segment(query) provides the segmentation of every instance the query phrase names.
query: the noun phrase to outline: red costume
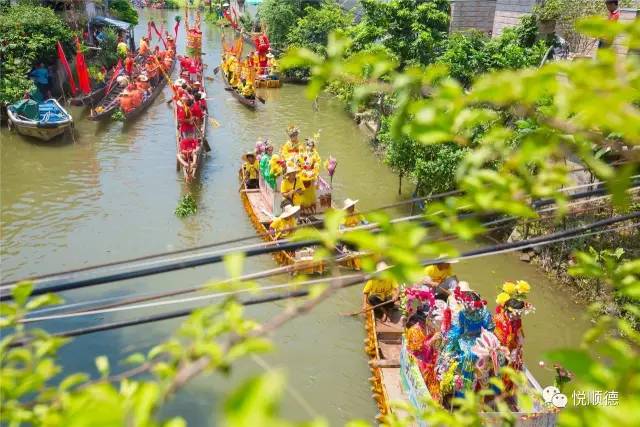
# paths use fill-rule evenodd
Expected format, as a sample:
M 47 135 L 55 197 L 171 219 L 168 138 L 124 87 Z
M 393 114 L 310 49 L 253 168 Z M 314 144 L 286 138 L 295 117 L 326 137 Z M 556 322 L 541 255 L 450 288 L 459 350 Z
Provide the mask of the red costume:
M 180 141 L 180 148 L 181 152 L 188 153 L 197 149 L 198 145 L 198 140 L 194 138 L 185 138 Z
M 195 128 L 192 120 L 193 118 L 192 113 L 189 107 L 183 104 L 178 107 L 177 112 L 179 127 L 180 132 L 185 133 L 189 133 L 194 132 Z

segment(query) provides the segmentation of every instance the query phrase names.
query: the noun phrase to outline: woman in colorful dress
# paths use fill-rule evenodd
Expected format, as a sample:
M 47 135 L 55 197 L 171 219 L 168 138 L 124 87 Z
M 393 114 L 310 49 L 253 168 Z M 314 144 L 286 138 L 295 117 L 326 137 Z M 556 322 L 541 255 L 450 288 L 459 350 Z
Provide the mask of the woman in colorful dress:
M 476 383 L 475 372 L 475 363 L 479 357 L 473 352 L 473 346 L 483 330 L 494 331 L 494 324 L 491 314 L 486 307 L 487 302 L 476 292 L 471 290 L 463 290 L 457 286 L 453 293 L 454 300 L 462 307 L 446 336 L 443 354 L 439 361 L 438 371 L 441 381 L 442 394 L 452 393 L 456 396 L 462 396 L 464 390 L 475 390 Z

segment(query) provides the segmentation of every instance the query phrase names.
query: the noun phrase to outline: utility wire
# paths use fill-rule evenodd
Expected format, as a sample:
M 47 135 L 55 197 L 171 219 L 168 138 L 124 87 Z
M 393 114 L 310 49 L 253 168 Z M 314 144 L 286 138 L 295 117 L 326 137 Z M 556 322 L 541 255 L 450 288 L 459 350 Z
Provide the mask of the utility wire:
M 165 260 L 158 260 L 155 264 L 151 263 L 118 271 L 111 272 L 93 277 L 75 278 L 71 275 L 65 274 L 56 275 L 40 281 L 40 287 L 33 289 L 32 296 L 53 292 L 58 292 L 90 286 L 179 270 L 222 261 L 227 254 L 238 252 L 244 252 L 245 256 L 249 257 L 266 254 L 278 251 L 290 251 L 318 244 L 318 241 L 291 242 L 286 240 L 282 240 L 270 245 L 232 248 L 211 253 L 197 254 L 180 258 Z M 579 193 L 571 194 L 567 197 L 573 200 L 607 193 L 603 185 L 597 185 L 598 189 Z M 13 299 L 9 291 L 15 284 L 0 286 L 0 292 L 5 291 L 0 296 L 0 301 Z M 534 202 L 536 208 L 556 203 L 554 198 Z M 434 221 L 422 221 L 421 224 L 426 227 L 435 225 Z M 477 217 L 475 213 L 459 215 L 460 218 Z
M 505 243 L 467 251 L 460 256 L 447 259 L 447 261 L 472 259 L 515 251 L 528 248 L 543 246 L 584 236 L 598 234 L 611 230 L 603 230 L 586 233 L 587 231 L 594 230 L 614 224 L 640 218 L 640 211 L 629 214 L 606 219 L 548 235 L 516 242 Z M 92 333 L 176 318 L 185 316 L 202 307 L 196 307 L 124 321 L 112 322 L 94 326 L 75 329 L 50 334 L 57 337 L 72 337 Z M 247 306 L 305 296 L 309 295 L 310 290 L 300 290 L 282 294 L 274 294 L 263 297 L 247 299 L 239 302 Z M 326 281 L 337 280 L 339 289 L 356 285 L 375 276 L 378 273 L 355 274 L 350 280 L 343 277 L 333 278 L 325 278 Z M 444 260 L 440 258 L 426 260 L 422 264 L 426 266 L 443 262 Z M 17 341 L 10 346 L 17 346 L 24 345 L 25 341 Z M 637 227 L 637 223 L 620 228 Z
M 46 313 L 61 311 L 65 311 L 65 314 L 86 311 L 81 309 L 82 307 L 93 306 L 89 311 L 102 310 L 127 305 L 157 300 L 206 290 L 210 286 L 206 284 L 192 287 L 169 291 L 150 293 L 129 297 L 116 296 L 97 300 L 92 300 L 44 308 L 30 313 L 31 316 L 40 316 Z M 290 273 L 294 271 L 294 266 L 287 266 L 245 275 L 240 280 L 245 281 L 285 274 Z M 487 232 L 495 231 L 499 229 L 512 226 L 512 223 L 518 218 L 508 217 L 488 222 L 481 224 L 487 228 Z M 598 199 L 610 198 L 610 194 L 593 199 L 583 200 L 570 203 L 569 206 L 573 206 L 586 203 L 590 203 Z M 540 214 L 547 213 L 558 209 L 558 205 L 536 211 Z M 536 219 L 527 221 L 528 224 L 545 220 L 544 216 Z M 231 282 L 231 280 L 225 280 L 215 284 L 218 286 L 223 285 Z M 449 238 L 435 239 L 436 242 L 440 241 L 451 240 Z M 262 287 L 263 290 L 269 287 Z
M 6 290 L 6 288 L 14 286 L 22 280 L 29 280 L 44 285 L 50 280 L 57 279 L 64 275 L 68 275 L 96 270 L 104 268 L 130 264 L 141 261 L 152 260 L 159 258 L 191 253 L 213 248 L 260 238 L 263 236 L 259 235 L 252 235 L 185 249 L 148 255 L 140 257 L 89 266 L 81 268 L 69 270 L 62 272 L 37 276 L 24 279 L 0 283 L 0 301 L 5 299 L 1 293 Z M 425 200 L 434 200 L 461 193 L 460 191 L 452 191 L 433 195 L 415 198 L 393 204 L 385 205 L 362 213 L 364 214 L 399 206 L 405 204 Z M 589 187 L 595 188 L 597 190 L 604 188 L 604 182 L 584 184 L 571 187 L 567 187 L 559 190 L 561 192 L 566 192 Z M 248 250 L 254 248 L 277 244 L 277 242 L 260 242 L 260 243 L 245 247 L 234 248 L 236 251 L 241 250 Z M 321 220 L 310 224 L 300 225 L 291 229 L 290 231 L 321 223 Z M 631 178 L 639 178 L 639 174 Z M 415 218 L 421 217 L 416 215 Z

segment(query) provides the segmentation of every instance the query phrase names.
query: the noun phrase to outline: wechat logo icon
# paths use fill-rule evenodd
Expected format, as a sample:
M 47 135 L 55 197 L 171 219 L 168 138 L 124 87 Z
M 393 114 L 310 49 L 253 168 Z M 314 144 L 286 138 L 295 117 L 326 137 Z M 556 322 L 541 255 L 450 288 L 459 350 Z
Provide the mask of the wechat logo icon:
M 554 386 L 549 386 L 544 388 L 542 394 L 543 399 L 546 404 L 550 404 L 557 408 L 563 408 L 567 406 L 568 400 L 566 395 L 562 394 L 558 388 Z

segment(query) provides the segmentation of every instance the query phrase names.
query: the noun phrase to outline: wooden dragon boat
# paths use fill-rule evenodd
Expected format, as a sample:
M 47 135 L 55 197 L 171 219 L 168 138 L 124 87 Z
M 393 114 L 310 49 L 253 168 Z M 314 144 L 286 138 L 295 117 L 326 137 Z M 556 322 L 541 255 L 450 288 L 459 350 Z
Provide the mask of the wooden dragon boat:
M 15 129 L 19 134 L 39 139 L 43 141 L 48 141 L 64 133 L 67 129 L 71 129 L 73 125 L 73 120 L 71 115 L 54 99 L 49 99 L 40 103 L 30 100 L 23 100 L 7 107 L 8 122 L 10 127 Z
M 179 131 L 177 110 L 178 106 L 176 102 L 174 102 L 174 110 L 176 133 L 176 154 L 177 158 L 176 165 L 176 170 L 178 171 L 182 170 L 185 181 L 189 182 L 196 177 L 200 169 L 200 164 L 202 163 L 202 159 L 206 153 L 204 146 L 205 146 L 205 141 L 208 117 L 207 113 L 204 115 L 202 123 L 199 129 L 196 133 L 196 137 L 198 140 L 198 146 L 191 154 L 196 157 L 192 167 L 184 161 L 181 156 L 180 143 L 182 139 Z M 204 84 L 203 73 L 199 73 L 198 80 L 200 81 L 202 90 L 204 92 Z M 206 100 L 206 93 L 203 94 Z
M 275 217 L 274 212 L 274 207 L 279 206 L 282 199 L 281 193 L 270 188 L 260 175 L 258 189 L 246 189 L 241 169 L 239 173 L 240 191 L 240 197 L 251 222 L 259 236 L 266 242 L 276 242 L 275 237 L 269 233 L 269 226 Z M 307 274 L 323 274 L 328 266 L 326 262 L 314 260 L 314 249 L 310 247 L 296 250 L 295 252 L 285 251 L 274 252 L 272 256 L 280 266 L 293 266 L 295 271 Z M 309 215 L 301 214 L 301 220 L 299 225 L 309 224 L 311 225 L 320 223 L 323 213 L 332 206 L 330 185 L 320 176 L 318 180 L 316 213 Z M 359 269 L 359 261 L 356 255 L 347 253 L 338 258 L 337 263 L 348 268 Z M 275 188 L 279 188 L 280 177 Z
M 232 94 L 232 96 L 242 104 L 248 108 L 253 109 L 257 108 L 257 98 L 249 99 L 245 97 L 241 94 L 234 88 L 230 84 L 227 79 L 227 77 L 223 71 L 221 71 L 222 77 L 225 85 L 225 89 Z
M 167 82 L 165 78 L 161 74 L 158 77 L 158 82 L 152 89 L 151 93 L 140 105 L 126 113 L 124 113 L 124 121 L 125 123 L 134 119 L 138 117 L 147 107 L 153 103 L 153 102 L 163 90 Z M 171 76 L 175 67 L 177 61 L 174 56 L 172 63 L 170 67 L 166 72 L 168 76 Z
M 366 336 L 364 340 L 365 352 L 369 358 L 368 362 L 372 376 L 368 379 L 371 384 L 372 396 L 377 406 L 379 412 L 376 418 L 379 422 L 396 410 L 391 406 L 391 402 L 405 402 L 421 410 L 428 410 L 428 406 L 424 403 L 425 399 L 431 399 L 431 396 L 414 357 L 410 355 L 405 343 L 402 317 L 399 309 L 395 308 L 391 310 L 390 319 L 385 321 L 376 318 L 373 311 L 369 305 L 364 322 Z M 545 410 L 542 401 L 536 402 L 534 398 L 534 408 L 532 412 L 513 412 L 516 420 L 514 425 L 520 427 L 550 427 L 556 425 L 556 411 Z M 529 370 L 525 366 L 524 371 L 527 381 L 526 387 L 531 390 L 531 395 L 542 392 L 542 388 Z M 485 425 L 494 426 L 502 425 L 499 414 L 494 412 L 483 412 L 481 416 Z M 417 426 L 424 427 L 428 426 L 423 422 L 416 422 Z M 402 413 L 396 412 L 397 416 L 402 417 Z
M 93 121 L 101 121 L 110 118 L 116 109 L 119 108 L 119 100 L 120 94 L 126 89 L 115 83 L 110 92 L 103 98 L 99 102 L 96 107 L 91 109 L 90 115 L 88 116 L 88 120 Z

